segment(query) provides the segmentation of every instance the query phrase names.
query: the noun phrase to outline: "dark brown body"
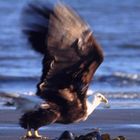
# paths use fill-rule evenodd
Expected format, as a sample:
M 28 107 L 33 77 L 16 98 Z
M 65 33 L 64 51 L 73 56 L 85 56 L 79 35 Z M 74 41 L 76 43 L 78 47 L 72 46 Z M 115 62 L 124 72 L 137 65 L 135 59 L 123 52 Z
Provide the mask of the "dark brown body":
M 72 104 L 61 106 L 59 109 L 58 105 L 55 104 L 50 102 L 51 103 L 46 104 L 47 107 L 41 107 L 36 110 L 27 112 L 22 116 L 20 120 L 20 124 L 23 128 L 27 129 L 31 129 L 32 128 L 36 130 L 42 126 L 47 125 L 53 123 L 58 123 L 67 124 L 77 122 L 83 119 L 86 115 L 86 110 L 81 107 L 83 106 L 79 107 L 79 103 L 75 102 L 76 103 L 70 103 Z

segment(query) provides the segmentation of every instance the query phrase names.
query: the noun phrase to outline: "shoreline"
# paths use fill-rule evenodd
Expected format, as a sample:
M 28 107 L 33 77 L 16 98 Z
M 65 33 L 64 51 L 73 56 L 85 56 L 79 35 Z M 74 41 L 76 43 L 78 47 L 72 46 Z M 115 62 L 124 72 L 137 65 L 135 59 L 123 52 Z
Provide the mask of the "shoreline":
M 93 112 L 93 114 L 84 122 L 82 122 L 68 125 L 54 124 L 43 127 L 40 129 L 40 133 L 51 138 L 59 137 L 62 132 L 66 130 L 68 130 L 76 134 L 77 135 L 84 134 L 92 131 L 97 128 L 100 130 L 101 134 L 105 133 L 109 133 L 111 136 L 113 138 L 120 135 L 126 136 L 127 140 L 139 140 L 140 138 L 140 109 L 98 109 Z M 7 140 L 9 139 L 14 140 L 18 140 L 20 136 L 24 136 L 25 130 L 21 128 L 18 124 L 18 120 L 21 114 L 21 113 L 15 110 L 0 110 L 0 140 Z

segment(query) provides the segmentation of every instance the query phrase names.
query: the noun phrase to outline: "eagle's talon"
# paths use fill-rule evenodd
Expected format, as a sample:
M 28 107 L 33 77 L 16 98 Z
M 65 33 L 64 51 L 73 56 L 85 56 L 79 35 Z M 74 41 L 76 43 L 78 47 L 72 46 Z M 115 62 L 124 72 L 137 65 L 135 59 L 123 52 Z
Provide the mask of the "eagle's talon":
M 36 137 L 38 136 L 26 136 L 26 135 L 19 138 L 22 140 L 34 139 L 47 140 L 49 139 L 46 137 L 40 136 Z
M 22 140 L 31 139 L 32 137 L 33 136 L 28 136 L 26 135 L 19 138 Z

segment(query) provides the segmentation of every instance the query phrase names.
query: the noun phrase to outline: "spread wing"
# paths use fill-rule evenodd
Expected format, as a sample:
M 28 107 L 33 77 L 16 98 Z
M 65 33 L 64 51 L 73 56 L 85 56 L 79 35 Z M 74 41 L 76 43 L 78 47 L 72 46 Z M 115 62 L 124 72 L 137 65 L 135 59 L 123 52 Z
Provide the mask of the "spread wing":
M 63 98 L 69 101 L 74 100 L 75 96 L 80 97 L 81 95 L 85 95 L 89 84 L 92 79 L 94 73 L 103 60 L 103 56 L 102 51 L 100 47 L 97 43 L 87 23 L 82 20 L 72 9 L 67 6 L 63 4 L 58 3 L 58 4 L 54 6 L 51 10 L 46 7 L 42 6 L 43 7 L 33 5 L 28 7 L 32 9 L 32 14 L 41 17 L 40 19 L 44 21 L 44 22 L 37 22 L 36 28 L 31 28 L 26 30 L 26 34 L 31 38 L 30 41 L 34 48 L 39 48 L 34 37 L 35 35 L 41 33 L 46 26 L 45 38 L 43 47 L 40 52 L 44 53 L 43 66 L 43 72 L 40 83 L 38 84 L 38 88 L 37 95 L 38 95 L 46 100 L 49 100 L 53 98 Z M 47 21 L 45 25 L 42 25 Z M 43 38 L 40 36 L 42 41 Z

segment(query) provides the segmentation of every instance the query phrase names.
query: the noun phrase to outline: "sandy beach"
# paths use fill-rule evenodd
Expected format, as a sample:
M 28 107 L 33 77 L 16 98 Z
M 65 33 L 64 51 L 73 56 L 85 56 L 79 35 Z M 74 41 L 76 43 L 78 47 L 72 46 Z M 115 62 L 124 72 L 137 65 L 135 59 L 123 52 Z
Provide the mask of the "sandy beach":
M 126 136 L 127 140 L 140 140 L 140 110 L 138 109 L 98 109 L 89 117 L 87 121 L 75 124 L 67 125 L 65 125 L 55 124 L 43 127 L 40 129 L 40 133 L 52 139 L 53 138 L 59 137 L 62 132 L 66 130 L 69 130 L 77 135 L 84 134 L 98 128 L 102 134 L 105 133 L 109 133 L 111 136 L 113 138 L 120 135 Z M 18 119 L 21 115 L 18 111 L 14 110 L 0 110 L 0 140 L 17 140 L 22 136 L 23 136 L 25 132 L 26 131 L 19 127 L 18 123 Z

